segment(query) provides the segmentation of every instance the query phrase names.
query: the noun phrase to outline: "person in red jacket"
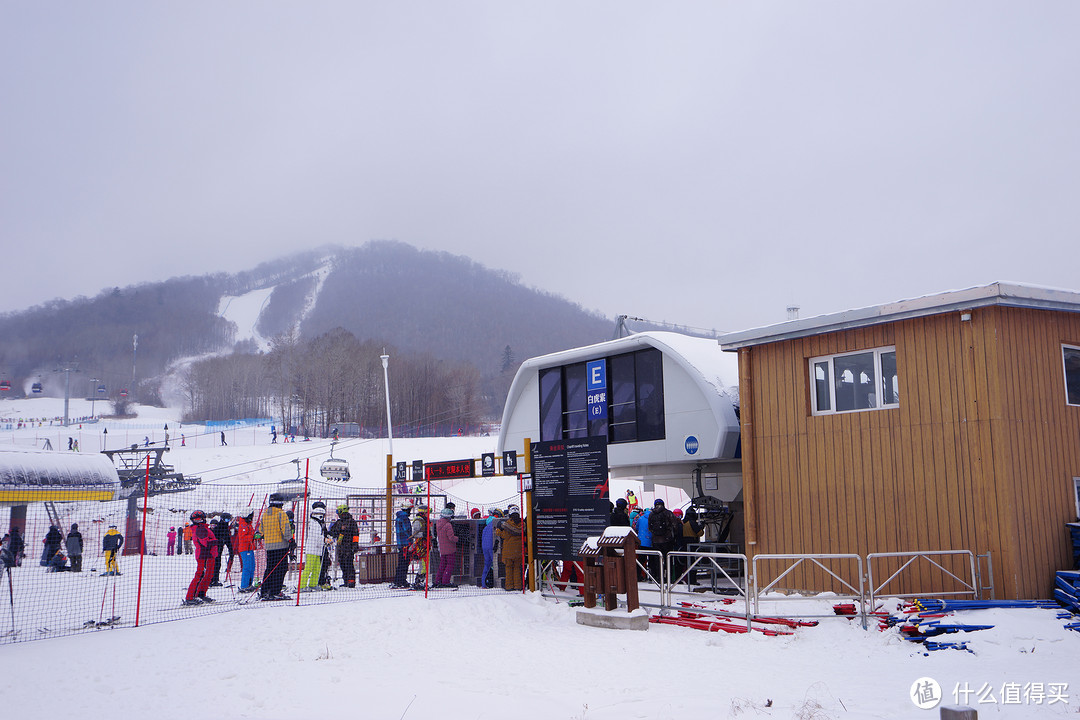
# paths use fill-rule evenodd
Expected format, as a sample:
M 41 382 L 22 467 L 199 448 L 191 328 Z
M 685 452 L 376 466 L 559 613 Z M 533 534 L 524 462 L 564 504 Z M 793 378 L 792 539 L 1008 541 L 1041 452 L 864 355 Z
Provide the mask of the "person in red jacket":
M 217 542 L 216 537 L 206 522 L 206 514 L 200 510 L 194 510 L 190 517 L 192 524 L 192 542 L 197 563 L 196 572 L 190 584 L 183 604 L 189 606 L 212 602 L 214 601 L 205 594 L 212 580 L 215 558 L 217 554 Z
M 251 524 L 255 513 L 246 509 L 247 515 L 238 515 L 234 533 L 232 540 L 234 552 L 240 556 L 241 568 L 241 576 L 239 592 L 250 592 L 254 590 L 253 582 L 255 574 L 255 533 Z

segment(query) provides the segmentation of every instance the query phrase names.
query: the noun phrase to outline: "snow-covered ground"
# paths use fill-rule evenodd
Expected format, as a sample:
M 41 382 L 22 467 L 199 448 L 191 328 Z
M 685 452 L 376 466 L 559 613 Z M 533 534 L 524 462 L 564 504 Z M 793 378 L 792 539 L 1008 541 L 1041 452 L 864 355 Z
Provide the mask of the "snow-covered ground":
M 490 591 L 485 594 L 445 593 L 448 599 L 432 600 L 415 594 L 297 607 L 265 603 L 239 612 L 193 612 L 189 619 L 131 627 L 105 628 L 79 635 L 0 645 L 0 696 L 6 717 L 169 718 L 200 714 L 244 718 L 297 718 L 343 713 L 362 718 L 555 718 L 595 720 L 638 718 L 937 718 L 938 711 L 917 708 L 918 691 L 937 683 L 945 704 L 968 704 L 985 717 L 1076 717 L 1080 706 L 1080 634 L 1065 629 L 1053 610 L 983 610 L 960 614 L 953 622 L 993 625 L 992 629 L 940 639 L 967 642 L 971 652 L 944 650 L 925 654 L 894 631 L 865 630 L 847 619 L 829 618 L 786 636 L 714 633 L 654 623 L 647 632 L 604 630 L 577 625 L 575 609 L 537 594 Z M 271 445 L 267 426 L 227 431 L 227 448 L 198 426 L 180 427 L 176 411 L 142 409 L 137 420 L 62 428 L 47 425 L 9 429 L 0 421 L 0 445 L 37 446 L 48 436 L 54 445 L 77 430 L 83 452 L 135 442 L 169 424 L 173 449 L 165 459 L 186 473 L 203 477 L 202 499 L 238 487 L 287 479 L 295 474 L 292 458 L 311 458 L 313 466 L 330 455 L 327 441 Z M 475 457 L 494 449 L 495 437 L 394 440 L 395 459 L 432 461 Z M 334 453 L 350 461 L 353 490 L 384 486 L 387 441 L 344 441 Z M 477 506 L 505 503 L 517 491 L 506 478 L 466 481 L 447 489 L 458 499 Z M 99 603 L 113 578 L 44 574 L 31 550 L 20 574 L 23 583 L 84 583 Z M 18 402 L 0 401 L 0 418 L 52 417 L 63 401 L 37 398 Z M 196 493 L 167 496 L 160 506 L 199 503 Z M 190 559 L 157 556 L 145 561 L 183 563 Z M 0 632 L 9 620 L 8 609 L 0 602 Z M 817 609 L 828 614 L 832 602 L 821 598 Z M 762 611 L 782 615 L 790 606 L 776 606 Z M 72 417 L 90 412 L 74 401 Z M 177 588 L 167 590 L 170 607 L 177 601 Z

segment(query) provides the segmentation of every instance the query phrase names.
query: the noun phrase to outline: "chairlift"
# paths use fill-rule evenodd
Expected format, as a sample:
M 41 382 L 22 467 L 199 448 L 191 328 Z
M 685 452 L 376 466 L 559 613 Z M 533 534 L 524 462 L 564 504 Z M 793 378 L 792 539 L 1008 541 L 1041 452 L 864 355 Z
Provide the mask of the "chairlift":
M 348 462 L 342 458 L 333 458 L 333 450 L 338 441 L 331 441 L 331 456 L 320 465 L 320 475 L 327 480 L 345 482 L 349 480 L 351 476 Z
M 103 384 L 101 384 L 97 386 L 97 393 L 102 395 L 106 394 L 106 386 Z
M 31 387 L 32 392 L 35 394 L 42 394 L 42 382 L 34 382 Z
M 11 385 L 9 381 L 5 380 L 0 381 L 0 392 L 7 392 L 11 390 Z
M 304 480 L 301 476 L 300 463 L 299 457 L 290 461 L 296 465 L 297 477 L 294 479 L 288 479 L 279 482 L 277 492 L 283 495 L 290 500 L 303 496 L 305 485 Z
M 121 397 L 127 397 L 128 393 L 127 389 L 121 389 L 119 393 Z

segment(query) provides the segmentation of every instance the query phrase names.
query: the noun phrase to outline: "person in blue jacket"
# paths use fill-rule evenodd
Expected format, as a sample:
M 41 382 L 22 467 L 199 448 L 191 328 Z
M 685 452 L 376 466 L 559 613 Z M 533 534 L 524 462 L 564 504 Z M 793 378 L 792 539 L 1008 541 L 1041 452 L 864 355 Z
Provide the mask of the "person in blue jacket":
M 481 545 L 484 557 L 484 565 L 483 574 L 481 578 L 481 586 L 485 588 L 489 588 L 493 587 L 494 577 L 489 582 L 489 576 L 492 576 L 494 556 L 494 531 L 496 522 L 501 516 L 501 512 L 497 509 L 492 509 L 489 514 L 486 523 L 481 535 Z
M 402 589 L 409 587 L 407 580 L 407 573 L 409 562 L 408 549 L 412 532 L 412 523 L 410 515 L 413 508 L 412 504 L 404 501 L 395 515 L 395 538 L 399 553 L 395 575 L 391 588 Z
M 637 535 L 641 548 L 644 549 L 652 550 L 652 534 L 648 526 L 648 520 L 652 510 L 647 509 L 639 515 L 634 523 L 633 528 Z M 659 558 L 654 556 L 646 556 L 645 559 L 649 568 L 649 572 L 654 578 L 659 579 Z

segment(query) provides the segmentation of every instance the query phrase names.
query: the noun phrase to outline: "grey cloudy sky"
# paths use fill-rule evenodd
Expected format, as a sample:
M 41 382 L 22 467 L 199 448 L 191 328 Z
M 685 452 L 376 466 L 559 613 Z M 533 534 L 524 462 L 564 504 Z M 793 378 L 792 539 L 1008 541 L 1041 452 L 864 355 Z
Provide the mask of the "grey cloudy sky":
M 469 257 L 610 316 L 618 313 L 732 331 L 783 320 L 788 303 L 799 304 L 803 317 L 1005 279 L 1079 290 L 1080 135 L 1080 4 L 1074 0 L 1018 2 L 757 0 L 690 2 L 458 2 L 31 2 L 0 0 L 0 312 L 171 276 L 242 270 L 305 247 L 389 239 Z

